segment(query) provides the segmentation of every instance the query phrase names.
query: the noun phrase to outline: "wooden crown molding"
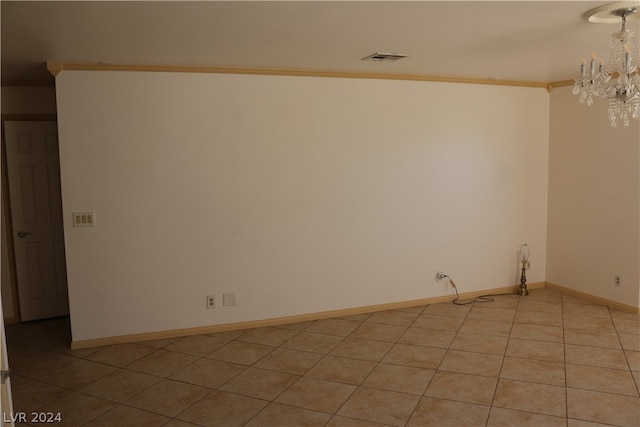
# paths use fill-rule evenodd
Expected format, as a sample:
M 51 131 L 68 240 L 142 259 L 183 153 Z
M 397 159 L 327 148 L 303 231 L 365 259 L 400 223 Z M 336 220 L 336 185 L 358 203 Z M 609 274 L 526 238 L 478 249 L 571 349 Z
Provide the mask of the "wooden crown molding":
M 541 82 L 509 80 L 462 78 L 439 76 L 403 74 L 368 73 L 323 71 L 288 69 L 255 68 L 233 67 L 185 66 L 165 65 L 115 64 L 73 63 L 65 63 L 61 61 L 47 61 L 47 70 L 55 77 L 65 70 L 76 71 L 129 71 L 152 72 L 195 73 L 230 74 L 270 75 L 283 76 L 322 77 L 371 79 L 417 81 L 473 84 L 543 88 L 549 89 L 549 83 Z

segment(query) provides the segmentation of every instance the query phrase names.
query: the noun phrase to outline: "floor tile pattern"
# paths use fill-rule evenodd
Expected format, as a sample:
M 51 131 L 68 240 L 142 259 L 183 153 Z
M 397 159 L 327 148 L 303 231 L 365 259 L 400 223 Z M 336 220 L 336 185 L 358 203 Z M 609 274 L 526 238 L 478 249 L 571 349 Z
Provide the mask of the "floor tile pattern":
M 491 301 L 460 305 L 446 303 L 254 329 L 70 350 L 69 318 L 60 318 L 6 326 L 15 412 L 60 412 L 65 426 L 266 426 L 289 427 L 308 426 L 347 427 L 370 426 L 640 426 L 640 316 L 548 289 L 534 289 L 529 296 L 502 295 Z

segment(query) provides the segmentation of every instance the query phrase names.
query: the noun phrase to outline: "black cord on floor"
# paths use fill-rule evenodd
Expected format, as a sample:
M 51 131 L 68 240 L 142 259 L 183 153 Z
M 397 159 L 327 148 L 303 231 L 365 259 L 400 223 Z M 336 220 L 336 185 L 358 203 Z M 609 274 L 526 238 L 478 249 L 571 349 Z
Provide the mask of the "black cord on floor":
M 515 295 L 516 292 L 503 293 L 499 294 L 492 294 L 482 295 L 472 300 L 465 302 L 459 302 L 460 296 L 458 292 L 457 287 L 454 281 L 448 275 L 444 275 L 444 277 L 448 278 L 455 291 L 456 297 L 452 302 L 453 304 L 460 305 L 467 305 L 472 304 L 478 302 L 491 302 L 495 301 L 493 297 L 497 296 L 510 295 Z

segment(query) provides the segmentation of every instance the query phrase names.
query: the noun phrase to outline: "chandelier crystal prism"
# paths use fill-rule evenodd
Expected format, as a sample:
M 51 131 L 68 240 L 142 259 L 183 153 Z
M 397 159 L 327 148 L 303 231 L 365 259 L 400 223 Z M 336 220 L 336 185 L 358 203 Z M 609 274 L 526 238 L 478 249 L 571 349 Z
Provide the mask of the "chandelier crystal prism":
M 579 102 L 591 106 L 596 98 L 606 98 L 609 102 L 608 113 L 612 127 L 616 127 L 619 121 L 624 126 L 629 126 L 630 119 L 638 119 L 640 115 L 640 69 L 638 48 L 635 31 L 626 29 L 627 16 L 638 12 L 637 6 L 614 9 L 610 13 L 620 18 L 623 26 L 620 31 L 612 33 L 611 48 L 609 60 L 606 64 L 593 53 L 589 62 L 583 60 L 580 67 L 580 78 L 575 80 L 573 95 L 579 95 Z

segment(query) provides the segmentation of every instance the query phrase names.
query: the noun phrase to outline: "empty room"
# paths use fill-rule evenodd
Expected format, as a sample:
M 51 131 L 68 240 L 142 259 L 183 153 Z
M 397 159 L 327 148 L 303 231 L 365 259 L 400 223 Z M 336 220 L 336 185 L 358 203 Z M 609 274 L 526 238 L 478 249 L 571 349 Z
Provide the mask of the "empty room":
M 640 56 L 640 2 L 541 1 L 4 1 L 0 3 L 2 104 L 2 415 L 4 425 L 135 426 L 636 426 L 640 424 Z

